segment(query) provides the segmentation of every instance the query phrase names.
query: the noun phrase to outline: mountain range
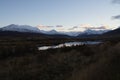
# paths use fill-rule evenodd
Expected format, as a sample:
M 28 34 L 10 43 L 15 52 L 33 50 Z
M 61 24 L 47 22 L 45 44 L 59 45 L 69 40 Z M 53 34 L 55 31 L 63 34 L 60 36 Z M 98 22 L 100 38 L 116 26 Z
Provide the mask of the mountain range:
M 105 33 L 111 31 L 109 30 L 98 30 L 86 29 L 86 30 L 82 32 L 81 31 L 75 32 L 77 31 L 66 32 L 62 32 L 54 30 L 47 31 L 43 30 L 38 29 L 40 28 L 30 26 L 28 25 L 20 25 L 13 24 L 0 28 L 0 31 L 2 31 L 2 33 L 6 31 L 7 32 L 11 32 L 12 30 L 12 32 L 27 33 L 39 34 L 50 35 L 63 35 L 75 37 L 77 36 L 78 37 L 88 36 L 92 35 L 96 35 Z

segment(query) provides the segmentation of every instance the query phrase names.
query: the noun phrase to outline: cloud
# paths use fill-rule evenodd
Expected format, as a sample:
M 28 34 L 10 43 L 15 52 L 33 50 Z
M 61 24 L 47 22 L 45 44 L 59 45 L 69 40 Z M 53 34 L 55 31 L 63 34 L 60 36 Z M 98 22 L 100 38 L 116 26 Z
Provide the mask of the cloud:
M 74 27 L 67 29 L 69 30 L 73 30 L 77 28 L 78 28 L 78 26 L 74 26 Z
M 105 26 L 95 27 L 89 24 L 83 24 L 79 26 L 81 27 L 79 28 L 88 29 L 95 29 L 93 30 L 98 29 L 107 29 L 107 26 Z
M 56 27 L 64 27 L 61 25 L 56 25 Z
M 101 26 L 96 29 L 107 29 L 109 27 L 107 26 Z
M 112 3 L 116 4 L 120 4 L 120 0 L 113 0 Z M 112 16 L 112 19 L 120 19 L 120 15 L 115 15 L 117 16 Z
M 49 28 L 55 27 L 53 26 L 45 26 Z
M 102 26 L 98 27 L 89 27 L 85 29 L 91 29 L 98 30 L 103 29 L 107 29 L 107 26 Z
M 46 26 L 40 25 L 36 26 L 39 28 L 46 28 Z
M 95 30 L 102 30 L 107 29 L 107 26 L 101 26 L 99 27 L 81 27 L 86 30 L 88 29 Z
M 115 3 L 120 4 L 120 0 L 113 0 L 112 3 L 114 3 L 117 4 Z
M 104 30 L 109 28 L 109 26 L 104 26 L 96 27 L 86 24 L 88 25 L 85 24 L 84 26 L 83 24 L 79 26 L 74 26 L 74 27 L 67 29 L 70 31 L 84 31 L 89 29 L 92 30 Z
M 78 26 L 74 26 L 73 28 L 76 29 L 74 28 L 78 28 Z
M 36 27 L 41 28 L 51 28 L 55 26 L 49 26 L 39 25 Z
M 50 30 L 55 26 L 50 26 L 38 25 L 37 28 L 39 28 L 41 30 Z
M 120 15 L 116 15 L 118 16 L 113 16 L 112 19 L 120 19 Z

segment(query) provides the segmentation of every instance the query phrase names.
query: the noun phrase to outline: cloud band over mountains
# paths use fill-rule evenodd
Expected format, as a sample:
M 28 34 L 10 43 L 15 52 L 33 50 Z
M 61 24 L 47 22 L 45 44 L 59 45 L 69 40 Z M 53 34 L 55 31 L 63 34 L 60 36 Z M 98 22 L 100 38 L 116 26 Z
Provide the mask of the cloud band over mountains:
M 105 30 L 109 28 L 109 26 L 102 26 L 98 27 L 90 26 L 75 26 L 73 27 L 68 29 L 68 30 L 73 31 L 82 31 L 90 29 L 91 30 Z

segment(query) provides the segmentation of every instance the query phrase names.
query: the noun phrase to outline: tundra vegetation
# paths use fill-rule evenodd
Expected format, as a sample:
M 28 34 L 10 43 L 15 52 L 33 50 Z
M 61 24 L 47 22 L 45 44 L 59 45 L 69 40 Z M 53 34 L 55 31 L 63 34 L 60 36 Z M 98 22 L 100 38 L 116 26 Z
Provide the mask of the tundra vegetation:
M 61 43 L 67 41 L 72 41 L 68 39 L 43 39 L 23 38 L 25 39 L 17 38 L 1 38 L 0 41 L 0 80 L 120 80 L 120 42 L 118 41 L 105 41 L 104 43 L 93 45 L 84 45 L 68 47 L 65 47 L 57 49 L 51 49 L 44 51 L 40 51 L 38 50 L 38 46 L 47 45 L 49 45 Z

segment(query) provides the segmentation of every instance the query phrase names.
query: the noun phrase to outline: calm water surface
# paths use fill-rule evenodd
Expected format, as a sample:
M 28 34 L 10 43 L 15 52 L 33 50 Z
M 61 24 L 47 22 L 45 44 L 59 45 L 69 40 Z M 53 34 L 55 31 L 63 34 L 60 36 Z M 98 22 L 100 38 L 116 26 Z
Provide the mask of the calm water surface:
M 65 47 L 69 47 L 74 46 L 88 44 L 86 45 L 90 45 L 99 44 L 103 42 L 97 41 L 87 41 L 85 42 L 67 42 L 62 44 L 49 46 L 42 46 L 38 48 L 38 50 L 42 50 L 53 49 Z

